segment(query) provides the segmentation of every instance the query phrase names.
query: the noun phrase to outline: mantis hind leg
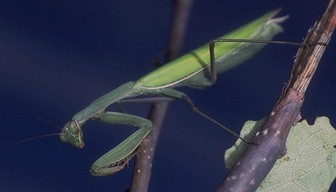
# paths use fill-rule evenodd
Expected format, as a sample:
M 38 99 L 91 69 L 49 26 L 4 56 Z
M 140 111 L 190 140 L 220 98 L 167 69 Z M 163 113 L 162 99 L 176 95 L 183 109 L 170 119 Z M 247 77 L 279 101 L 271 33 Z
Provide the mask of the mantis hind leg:
M 215 54 L 214 50 L 215 46 L 215 43 L 219 41 L 216 40 L 212 40 L 209 42 L 209 46 L 210 60 L 210 80 L 211 84 L 214 84 L 216 82 L 217 78 L 217 74 L 215 64 Z
M 209 67 L 205 68 L 204 70 L 204 74 L 201 76 L 197 76 L 196 78 L 190 77 L 189 81 L 188 79 L 187 81 L 189 86 L 202 89 L 211 86 L 216 82 L 217 78 L 217 74 L 218 72 L 216 68 L 216 63 L 215 48 L 215 44 L 219 42 L 231 42 L 224 39 L 214 39 L 209 42 L 209 56 L 210 62 Z M 198 60 L 200 64 L 204 66 L 209 65 L 203 61 L 199 55 L 195 52 L 191 52 L 191 56 L 192 55 Z
M 252 44 L 250 43 L 257 44 L 266 44 L 270 43 L 273 44 L 286 45 L 284 44 L 299 46 L 307 46 L 307 45 L 303 43 L 284 41 L 272 41 L 268 39 L 214 39 L 209 42 L 209 45 L 210 61 L 209 74 L 210 76 L 208 80 L 210 85 L 214 84 L 216 81 L 218 72 L 216 68 L 215 46 L 216 43 L 247 43 Z
M 215 50 L 214 52 L 215 46 L 215 44 L 218 42 L 229 42 L 221 39 L 214 39 L 209 42 L 209 48 L 210 66 L 209 71 L 210 77 L 206 79 L 208 80 L 206 86 L 210 86 L 214 84 L 215 83 L 217 79 L 216 63 Z M 206 77 L 205 75 L 204 77 Z

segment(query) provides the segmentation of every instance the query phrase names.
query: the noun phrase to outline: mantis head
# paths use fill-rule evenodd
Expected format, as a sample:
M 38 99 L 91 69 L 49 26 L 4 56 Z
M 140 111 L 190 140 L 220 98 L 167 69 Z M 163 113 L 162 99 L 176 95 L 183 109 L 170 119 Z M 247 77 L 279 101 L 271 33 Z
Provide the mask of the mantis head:
M 80 126 L 78 122 L 73 120 L 72 120 L 68 122 L 67 122 L 63 128 L 60 134 L 60 140 L 65 143 L 67 143 L 79 148 L 83 148 L 84 146 L 83 138 L 83 134 Z

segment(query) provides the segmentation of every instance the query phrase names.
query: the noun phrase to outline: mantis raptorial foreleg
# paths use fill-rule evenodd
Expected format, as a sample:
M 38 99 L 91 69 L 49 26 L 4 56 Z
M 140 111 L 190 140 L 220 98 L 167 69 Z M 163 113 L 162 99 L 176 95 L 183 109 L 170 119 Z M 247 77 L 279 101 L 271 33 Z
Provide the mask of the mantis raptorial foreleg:
M 92 166 L 90 172 L 95 176 L 102 176 L 117 172 L 122 169 L 123 169 L 125 165 L 128 161 L 135 154 L 135 150 L 141 142 L 149 133 L 152 127 L 152 123 L 147 119 L 137 116 L 123 113 L 109 112 L 103 112 L 96 115 L 93 119 L 101 121 L 107 123 L 112 124 L 116 124 L 129 125 L 135 127 L 139 129 L 132 134 L 126 139 L 114 148 L 106 153 L 95 162 Z

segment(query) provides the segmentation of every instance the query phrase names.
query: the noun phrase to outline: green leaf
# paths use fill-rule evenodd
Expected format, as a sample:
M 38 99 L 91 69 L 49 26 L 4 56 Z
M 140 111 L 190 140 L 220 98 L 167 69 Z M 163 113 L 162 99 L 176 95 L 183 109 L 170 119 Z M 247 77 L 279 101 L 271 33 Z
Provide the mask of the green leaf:
M 313 125 L 309 125 L 305 120 L 296 124 L 291 130 L 288 137 L 286 145 L 287 149 L 287 153 L 280 159 L 276 163 L 271 171 L 257 190 L 261 192 L 266 191 L 306 191 L 328 191 L 336 176 L 336 130 L 331 126 L 328 117 L 318 117 Z M 238 140 L 235 145 L 225 152 L 225 163 L 228 168 L 232 167 L 234 163 L 240 156 L 245 149 L 246 144 Z M 242 129 L 241 136 L 245 138 L 251 137 L 253 135 L 258 131 L 264 120 L 257 121 L 247 121 Z

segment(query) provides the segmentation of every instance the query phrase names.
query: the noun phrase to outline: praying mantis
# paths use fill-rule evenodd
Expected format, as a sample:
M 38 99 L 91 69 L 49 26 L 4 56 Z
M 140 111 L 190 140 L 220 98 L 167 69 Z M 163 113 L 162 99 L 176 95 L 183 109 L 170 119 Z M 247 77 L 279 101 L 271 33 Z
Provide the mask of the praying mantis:
M 145 118 L 121 112 L 106 111 L 107 107 L 129 98 L 135 98 L 142 95 L 157 96 L 162 96 L 177 99 L 182 99 L 191 107 L 193 111 L 235 135 L 239 136 L 209 116 L 197 109 L 193 102 L 186 94 L 175 89 L 176 87 L 187 86 L 202 89 L 210 86 L 215 83 L 217 75 L 238 65 L 255 55 L 259 50 L 265 46 L 267 41 L 271 40 L 274 36 L 283 31 L 282 27 L 278 25 L 288 17 L 273 18 L 280 10 L 276 10 L 270 12 L 247 24 L 213 41 L 198 48 L 175 60 L 168 63 L 145 75 L 138 80 L 125 83 L 95 100 L 89 105 L 74 115 L 71 120 L 66 123 L 62 130 L 60 137 L 61 141 L 72 145 L 79 148 L 84 148 L 82 126 L 89 120 L 96 120 L 111 124 L 115 124 L 130 125 L 139 129 L 115 147 L 96 160 L 92 166 L 90 171 L 93 176 L 103 176 L 113 174 L 123 169 L 126 164 L 136 153 L 136 149 L 142 141 L 149 133 L 152 127 L 152 122 Z M 245 42 L 246 39 L 252 40 L 255 42 Z

